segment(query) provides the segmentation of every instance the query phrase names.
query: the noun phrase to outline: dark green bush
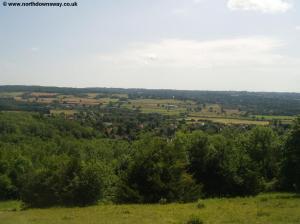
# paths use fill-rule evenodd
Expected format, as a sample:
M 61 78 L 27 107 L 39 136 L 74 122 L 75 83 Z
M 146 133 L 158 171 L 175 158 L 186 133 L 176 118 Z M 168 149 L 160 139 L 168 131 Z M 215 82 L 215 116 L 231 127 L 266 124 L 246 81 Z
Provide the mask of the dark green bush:
M 102 198 L 103 190 L 102 167 L 98 164 L 85 164 L 76 159 L 73 159 L 67 163 L 63 162 L 57 164 L 57 166 L 36 171 L 27 175 L 21 195 L 21 199 L 30 207 L 46 207 L 56 205 L 87 205 L 95 203 Z
M 194 132 L 194 133 L 179 137 L 183 139 L 177 141 L 183 144 L 187 153 L 188 159 L 188 172 L 193 175 L 197 183 L 203 185 L 203 193 L 207 196 L 240 196 L 257 194 L 261 189 L 261 177 L 257 167 L 254 164 L 244 148 L 239 147 L 238 145 L 234 143 L 233 139 L 227 139 L 221 135 L 215 135 L 211 136 L 203 132 Z
M 14 198 L 17 194 L 17 190 L 15 186 L 12 183 L 10 178 L 6 175 L 0 175 L 0 200 L 6 200 Z
M 164 198 L 169 202 L 177 201 L 181 199 L 187 201 L 200 196 L 199 193 L 201 188 L 190 178 L 186 178 L 188 174 L 185 173 L 186 159 L 183 151 L 174 150 L 176 149 L 164 139 L 155 137 L 153 138 L 147 137 L 136 143 L 134 153 L 130 162 L 124 172 L 124 176 L 120 177 L 122 181 L 119 189 L 118 196 L 119 202 L 150 203 L 158 203 L 162 197 Z

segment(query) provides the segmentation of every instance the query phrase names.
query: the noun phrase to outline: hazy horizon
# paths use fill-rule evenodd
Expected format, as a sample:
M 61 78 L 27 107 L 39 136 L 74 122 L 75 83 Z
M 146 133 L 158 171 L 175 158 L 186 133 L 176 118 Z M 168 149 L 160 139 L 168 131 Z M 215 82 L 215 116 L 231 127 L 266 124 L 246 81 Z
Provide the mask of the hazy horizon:
M 202 89 L 180 89 L 160 88 L 152 88 L 132 87 L 117 87 L 97 86 L 85 86 L 81 87 L 71 86 L 65 86 L 45 85 L 26 85 L 18 84 L 16 85 L 13 84 L 9 85 L 0 85 L 0 87 L 9 87 L 16 86 L 23 87 L 21 86 L 29 87 L 33 87 L 52 88 L 63 88 L 82 89 L 122 89 L 127 90 L 134 89 L 139 90 L 137 89 L 146 90 L 161 90 L 180 91 L 191 91 L 210 92 L 240 92 L 259 93 L 291 93 L 300 94 L 300 91 L 274 91 L 261 91 L 241 90 L 228 90 Z
M 32 85 L 83 88 L 94 87 L 190 90 L 234 91 L 279 92 L 300 92 L 300 2 L 293 0 L 169 0 L 162 1 L 156 0 L 102 1 L 87 0 L 78 2 L 78 7 L 54 8 L 44 7 L 8 7 L 0 6 L 0 85 Z

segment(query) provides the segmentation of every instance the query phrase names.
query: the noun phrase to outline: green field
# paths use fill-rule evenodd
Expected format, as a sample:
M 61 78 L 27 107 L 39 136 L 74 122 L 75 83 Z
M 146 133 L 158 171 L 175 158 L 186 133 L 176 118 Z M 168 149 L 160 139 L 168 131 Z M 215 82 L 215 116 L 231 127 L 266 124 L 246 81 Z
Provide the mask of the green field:
M 244 119 L 235 118 L 217 117 L 190 117 L 186 120 L 193 122 L 194 123 L 200 122 L 209 121 L 216 123 L 228 125 L 256 125 L 265 126 L 269 125 L 269 121 L 259 121 Z
M 22 92 L 0 92 L 0 97 L 6 98 L 7 97 L 17 97 L 23 94 Z
M 53 115 L 58 115 L 63 114 L 69 116 L 69 115 L 73 115 L 79 111 L 73 110 L 50 110 L 50 114 Z
M 300 195 L 277 193 L 275 194 L 263 194 L 256 197 L 228 199 L 211 199 L 203 200 L 197 203 L 183 204 L 153 205 L 101 205 L 82 208 L 61 208 L 39 209 L 20 210 L 20 203 L 16 202 L 4 202 L 0 203 L 0 224 L 79 224 L 83 223 L 88 224 L 166 224 L 185 224 L 193 217 L 203 221 L 203 223 L 212 224 L 226 223 L 247 224 L 296 224 L 300 223 Z
M 187 111 L 187 107 L 191 107 L 195 104 L 194 103 L 193 101 L 185 101 L 170 99 L 166 100 L 158 99 L 141 99 L 137 100 L 130 100 L 122 106 L 123 108 L 134 109 L 139 108 L 142 113 L 157 113 L 165 115 L 171 115 L 178 116 L 182 113 L 188 112 Z
M 267 126 L 272 119 L 258 120 L 254 120 L 250 118 L 247 119 L 240 116 L 243 113 L 237 110 L 222 109 L 221 105 L 215 104 L 208 104 L 198 112 L 194 112 L 196 105 L 194 101 L 185 101 L 169 99 L 170 100 L 146 99 L 142 99 L 138 100 L 130 100 L 129 103 L 123 105 L 123 107 L 130 109 L 138 108 L 144 113 L 159 113 L 165 115 L 170 115 L 179 116 L 185 112 L 188 116 L 187 121 L 195 123 L 196 122 L 203 122 L 208 121 L 221 124 L 230 125 L 234 124 L 237 125 L 256 125 Z M 284 116 L 281 116 L 281 118 L 288 119 Z M 188 108 L 191 110 L 190 112 Z M 259 117 L 256 118 L 259 119 Z
M 284 120 L 291 121 L 295 119 L 297 117 L 293 116 L 280 116 L 264 115 L 254 115 L 256 116 L 252 116 L 256 119 L 272 120 L 276 119 L 277 120 Z

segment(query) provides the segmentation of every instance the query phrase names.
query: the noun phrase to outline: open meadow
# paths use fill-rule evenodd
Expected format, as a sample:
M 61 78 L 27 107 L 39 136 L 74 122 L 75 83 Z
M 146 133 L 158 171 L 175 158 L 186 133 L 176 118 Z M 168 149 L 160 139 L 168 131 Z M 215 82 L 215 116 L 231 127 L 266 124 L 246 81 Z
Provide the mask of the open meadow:
M 60 208 L 38 209 L 20 210 L 20 202 L 4 202 L 0 203 L 0 224 L 80 224 L 82 223 L 91 224 L 169 224 L 202 223 L 209 224 L 229 223 L 244 224 L 264 224 L 268 223 L 277 224 L 296 224 L 300 223 L 300 196 L 292 194 L 275 193 L 273 194 L 263 194 L 256 197 L 225 199 L 212 199 L 202 200 L 196 203 L 182 204 L 177 203 L 164 205 L 100 205 L 82 208 Z M 200 222 L 188 222 L 193 220 L 197 220 Z

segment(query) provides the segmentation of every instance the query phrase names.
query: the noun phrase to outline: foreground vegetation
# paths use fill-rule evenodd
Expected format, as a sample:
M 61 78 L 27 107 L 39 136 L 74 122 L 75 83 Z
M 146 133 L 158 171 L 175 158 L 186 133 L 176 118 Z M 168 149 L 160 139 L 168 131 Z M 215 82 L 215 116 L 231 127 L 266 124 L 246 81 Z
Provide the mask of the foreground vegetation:
M 202 200 L 196 203 L 184 204 L 150 205 L 100 205 L 82 208 L 60 208 L 38 209 L 32 209 L 20 211 L 20 202 L 6 202 L 0 203 L 0 223 L 7 224 L 79 224 L 83 223 L 94 224 L 168 224 L 185 224 L 192 223 L 188 221 L 195 220 L 199 221 L 194 223 L 215 224 L 223 223 L 240 224 L 247 224 L 251 223 L 262 224 L 268 223 L 277 224 L 296 224 L 300 223 L 300 197 L 292 194 L 264 194 L 257 197 L 226 199 L 212 199 Z

